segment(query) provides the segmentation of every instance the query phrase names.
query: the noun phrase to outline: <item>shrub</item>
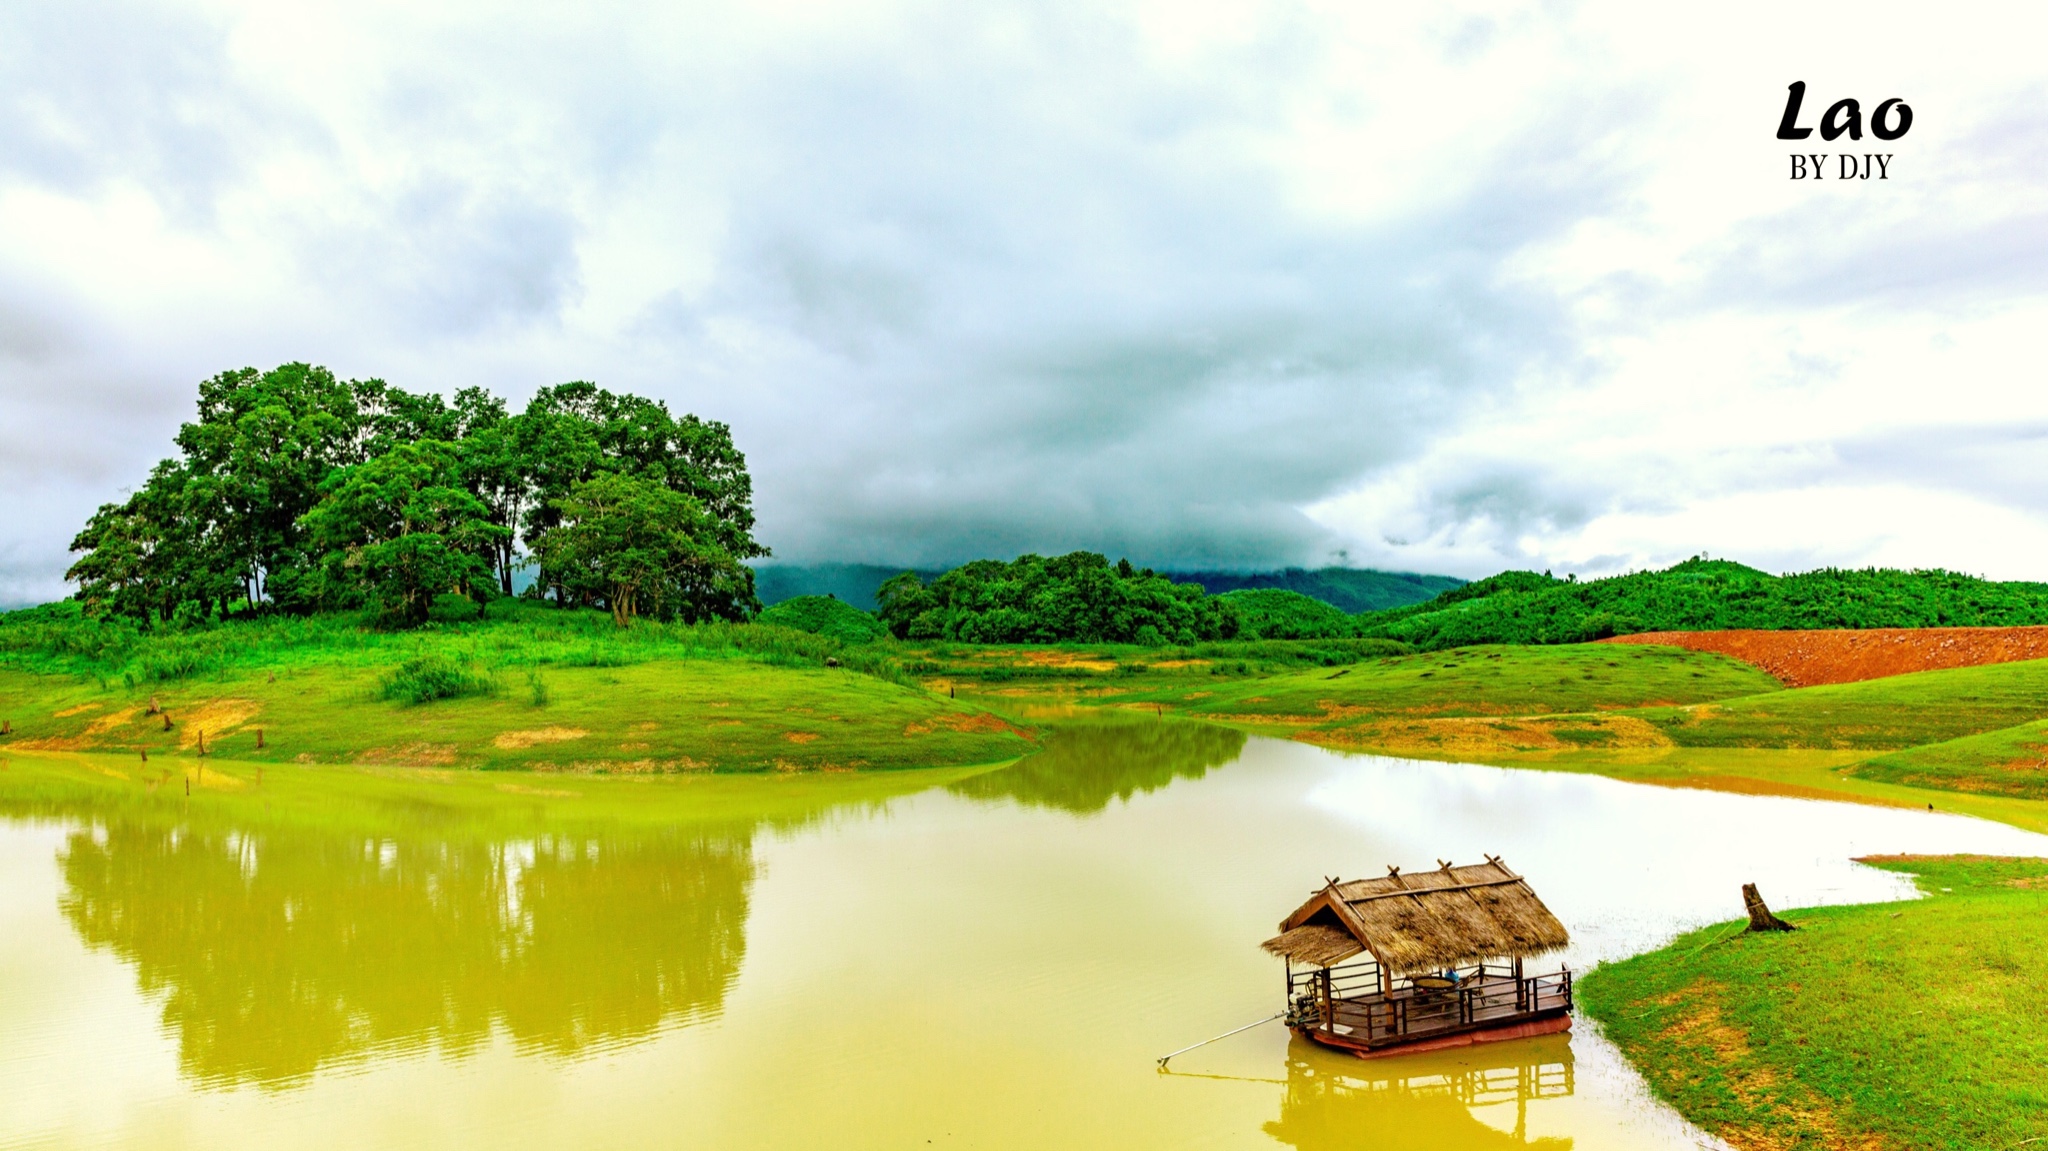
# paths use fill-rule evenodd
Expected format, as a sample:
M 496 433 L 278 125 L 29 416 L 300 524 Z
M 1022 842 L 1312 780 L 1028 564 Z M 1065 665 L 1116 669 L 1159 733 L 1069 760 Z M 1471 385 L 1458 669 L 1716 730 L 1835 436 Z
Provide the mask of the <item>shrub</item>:
M 467 596 L 453 593 L 444 593 L 435 597 L 428 611 L 428 617 L 431 621 L 441 623 L 457 623 L 476 620 L 483 612 L 476 602 Z
M 884 638 L 889 632 L 873 614 L 858 609 L 832 596 L 805 595 L 796 597 L 771 606 L 755 617 L 757 623 L 787 628 L 828 637 L 852 644 L 867 643 Z
M 412 704 L 421 704 L 442 699 L 496 694 L 496 680 L 487 672 L 443 655 L 429 654 L 409 660 L 380 677 L 380 698 Z

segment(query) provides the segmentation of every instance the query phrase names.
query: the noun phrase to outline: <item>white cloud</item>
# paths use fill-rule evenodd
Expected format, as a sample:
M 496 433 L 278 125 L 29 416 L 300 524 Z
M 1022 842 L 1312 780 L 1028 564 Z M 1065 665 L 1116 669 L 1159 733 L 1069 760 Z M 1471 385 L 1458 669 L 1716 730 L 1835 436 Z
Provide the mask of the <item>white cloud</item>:
M 1331 4 L 532 6 L 20 4 L 0 22 L 0 484 L 11 496 L 0 598 L 56 594 L 63 544 L 90 507 L 143 476 L 207 374 L 301 358 L 419 389 L 483 384 L 517 397 L 544 383 L 587 377 L 732 423 L 755 468 L 764 538 L 786 557 L 932 562 L 1030 548 L 1094 547 L 1154 562 L 1316 562 L 1344 548 L 1353 560 L 1479 575 L 1511 564 L 1602 570 L 1710 551 L 1783 565 L 1904 561 L 2030 575 L 2048 492 L 2029 465 L 2047 419 L 2031 347 L 2048 271 L 2047 139 L 2033 54 L 2044 17 L 2024 5 L 1929 18 L 1870 5 L 1682 11 L 1615 3 L 1374 10 Z M 1808 80 L 1810 116 L 1835 96 L 1908 97 L 1917 114 L 1885 184 L 1793 184 L 1774 129 L 1786 82 Z

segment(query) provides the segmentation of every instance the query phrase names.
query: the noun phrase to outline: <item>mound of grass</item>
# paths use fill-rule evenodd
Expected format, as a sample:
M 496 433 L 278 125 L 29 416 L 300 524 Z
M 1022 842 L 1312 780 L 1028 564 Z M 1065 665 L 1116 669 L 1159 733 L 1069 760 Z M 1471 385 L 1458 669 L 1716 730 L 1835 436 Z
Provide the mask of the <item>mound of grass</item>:
M 488 696 L 497 693 L 497 681 L 492 675 L 471 665 L 442 654 L 428 654 L 411 659 L 379 677 L 378 697 L 383 700 L 414 704 L 474 696 Z
M 850 644 L 870 643 L 887 637 L 888 631 L 873 614 L 858 609 L 830 595 L 805 595 L 787 599 L 768 608 L 756 617 L 756 622 L 829 637 Z
M 1733 922 L 1695 932 L 1660 950 L 1594 970 L 1579 983 L 1579 1001 L 1645 1075 L 1653 1090 L 1696 1123 L 1740 1146 L 1804 1149 L 1873 1146 L 1909 1149 L 1988 1149 L 2048 1142 L 2048 1000 L 2039 993 L 2048 983 L 2048 861 L 1953 857 L 1937 859 L 1895 857 L 1865 861 L 1917 875 L 1925 901 L 1787 912 L 1801 930 L 1787 934 L 1746 934 Z
M 1945 741 L 2009 727 L 2040 717 L 2048 691 L 2048 661 L 2031 661 L 1924 672 L 1845 684 L 1823 685 L 1747 698 L 1721 698 L 1709 707 L 1648 709 L 1633 713 L 1658 727 L 1673 743 L 1687 747 L 1826 748 L 1892 750 Z
M 1357 630 L 1353 618 L 1332 605 L 1294 591 L 1270 588 L 1227 591 L 1221 598 L 1237 611 L 1239 622 L 1239 636 L 1244 639 L 1320 639 L 1353 636 Z
M 2010 727 L 1911 748 L 1872 758 L 1850 769 L 1849 774 L 1856 778 L 1937 790 L 2048 800 L 2048 720 L 2039 720 Z
M 1652 702 L 1689 703 L 1774 690 L 1778 682 L 1751 666 L 1723 656 L 1666 647 L 1618 648 L 1609 644 L 1546 647 L 1486 646 L 1385 658 L 1356 665 L 1344 673 L 1300 672 L 1226 686 L 1182 700 L 1204 714 L 1252 717 L 1328 717 L 1336 723 L 1386 716 L 1494 716 L 1589 712 Z

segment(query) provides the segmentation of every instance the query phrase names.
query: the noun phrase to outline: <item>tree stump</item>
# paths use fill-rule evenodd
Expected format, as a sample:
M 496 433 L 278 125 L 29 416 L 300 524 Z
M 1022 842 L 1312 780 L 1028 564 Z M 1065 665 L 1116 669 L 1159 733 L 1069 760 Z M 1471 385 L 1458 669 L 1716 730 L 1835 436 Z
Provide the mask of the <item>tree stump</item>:
M 1756 884 L 1743 884 L 1742 892 L 1750 923 L 1747 930 L 1752 932 L 1773 931 L 1794 931 L 1795 927 L 1772 913 L 1759 893 Z

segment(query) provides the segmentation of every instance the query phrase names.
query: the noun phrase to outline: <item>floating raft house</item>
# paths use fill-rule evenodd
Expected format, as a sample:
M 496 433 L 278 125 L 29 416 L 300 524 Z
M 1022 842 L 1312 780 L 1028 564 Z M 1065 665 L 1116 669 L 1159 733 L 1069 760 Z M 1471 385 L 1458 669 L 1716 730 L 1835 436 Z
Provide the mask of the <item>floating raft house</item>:
M 1562 1032 L 1569 1029 L 1573 978 L 1568 968 L 1530 975 L 1526 962 L 1567 946 L 1569 934 L 1526 881 L 1494 855 L 1484 863 L 1408 873 L 1391 866 L 1384 877 L 1347 881 L 1332 879 L 1279 925 L 1281 934 L 1262 943 L 1263 950 L 1285 959 L 1289 1026 L 1310 1040 L 1367 1057 Z

